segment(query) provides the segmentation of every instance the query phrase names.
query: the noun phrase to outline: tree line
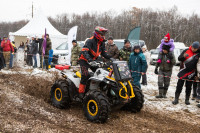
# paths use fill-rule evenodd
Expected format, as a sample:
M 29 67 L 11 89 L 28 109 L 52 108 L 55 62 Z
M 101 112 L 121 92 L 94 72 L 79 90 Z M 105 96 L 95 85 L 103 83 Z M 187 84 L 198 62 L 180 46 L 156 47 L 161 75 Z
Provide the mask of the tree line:
M 177 42 L 184 42 L 188 46 L 194 41 L 200 41 L 199 34 L 200 36 L 200 18 L 197 14 L 193 13 L 193 14 L 189 16 L 185 16 L 180 14 L 176 6 L 174 7 L 166 11 L 156 11 L 150 8 L 139 9 L 134 7 L 129 10 L 125 10 L 120 13 L 111 10 L 106 12 L 98 13 L 100 12 L 86 12 L 81 15 L 79 14 L 64 14 L 58 15 L 54 18 L 50 17 L 48 18 L 52 25 L 59 31 L 64 34 L 67 34 L 70 28 L 76 25 L 78 26 L 77 40 L 83 41 L 87 38 L 92 36 L 95 26 L 102 26 L 110 30 L 107 36 L 112 36 L 116 39 L 126 39 L 130 30 L 137 26 L 141 26 L 141 30 L 140 39 L 145 41 L 149 49 L 156 48 L 160 44 L 160 40 L 169 32 L 172 38 Z M 24 26 L 28 22 L 23 20 L 24 21 L 6 23 L 4 22 L 0 23 L 0 36 L 6 36 L 10 32 L 14 32 L 18 30 Z

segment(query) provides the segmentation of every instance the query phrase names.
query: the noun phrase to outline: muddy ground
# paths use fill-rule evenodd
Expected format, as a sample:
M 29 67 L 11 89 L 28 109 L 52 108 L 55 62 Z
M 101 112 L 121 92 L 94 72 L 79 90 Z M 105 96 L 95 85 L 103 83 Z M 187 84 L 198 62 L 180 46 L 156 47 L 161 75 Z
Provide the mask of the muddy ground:
M 184 112 L 170 112 L 163 110 L 158 110 L 145 104 L 144 107 L 140 113 L 132 113 L 124 111 L 118 110 L 113 111 L 110 116 L 107 122 L 103 124 L 93 123 L 89 122 L 84 116 L 83 111 L 81 105 L 77 103 L 72 105 L 70 109 L 61 110 L 54 107 L 50 104 L 50 100 L 49 95 L 50 89 L 54 81 L 58 78 L 57 74 L 53 74 L 53 75 L 50 79 L 45 77 L 39 76 L 35 76 L 24 74 L 19 73 L 11 74 L 4 74 L 0 72 L 0 132 L 45 132 L 49 133 L 62 132 L 68 133 L 69 132 L 94 132 L 103 133 L 112 132 L 116 133 L 120 132 L 151 133 L 195 133 L 200 133 L 200 118 L 186 111 Z

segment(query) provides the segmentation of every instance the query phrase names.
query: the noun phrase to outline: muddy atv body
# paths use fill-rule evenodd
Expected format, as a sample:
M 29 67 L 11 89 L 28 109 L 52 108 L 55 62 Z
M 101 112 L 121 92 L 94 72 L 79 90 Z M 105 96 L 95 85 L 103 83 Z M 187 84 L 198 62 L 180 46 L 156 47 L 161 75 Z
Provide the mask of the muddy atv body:
M 80 73 L 81 72 L 75 71 L 62 72 L 63 79 L 58 79 L 52 87 L 50 94 L 51 101 L 54 106 L 58 108 L 69 108 L 73 101 L 80 101 L 83 105 L 83 110 L 85 115 L 89 121 L 96 122 L 100 122 L 102 123 L 106 121 L 112 109 L 117 109 L 122 108 L 134 112 L 138 112 L 142 109 L 144 101 L 144 97 L 141 90 L 136 86 L 132 83 L 132 79 L 131 74 L 125 61 L 114 61 L 109 63 L 105 63 L 101 62 L 97 63 L 98 68 L 94 73 L 90 73 L 90 77 L 86 85 L 85 95 L 83 99 L 79 99 L 78 94 L 79 94 L 78 90 L 81 78 Z

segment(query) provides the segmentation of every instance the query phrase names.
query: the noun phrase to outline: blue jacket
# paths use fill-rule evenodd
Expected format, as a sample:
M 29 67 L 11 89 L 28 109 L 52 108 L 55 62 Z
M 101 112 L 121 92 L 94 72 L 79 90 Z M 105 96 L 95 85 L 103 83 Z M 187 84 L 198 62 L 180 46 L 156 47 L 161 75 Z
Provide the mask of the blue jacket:
M 131 73 L 133 78 L 137 76 L 141 76 L 141 73 L 136 73 L 139 72 L 143 72 L 145 73 L 147 68 L 147 64 L 144 54 L 142 52 L 136 53 L 132 52 L 130 56 L 129 63 L 128 62 L 129 68 L 131 71 Z M 133 71 L 138 71 L 136 72 L 132 72 Z

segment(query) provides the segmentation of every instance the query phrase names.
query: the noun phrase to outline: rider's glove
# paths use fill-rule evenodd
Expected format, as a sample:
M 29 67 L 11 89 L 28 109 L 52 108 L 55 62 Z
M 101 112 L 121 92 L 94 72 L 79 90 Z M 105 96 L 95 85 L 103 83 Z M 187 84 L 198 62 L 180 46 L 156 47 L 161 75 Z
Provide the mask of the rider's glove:
M 93 61 L 89 62 L 89 66 L 90 65 L 94 67 L 98 66 L 97 65 L 96 61 Z

